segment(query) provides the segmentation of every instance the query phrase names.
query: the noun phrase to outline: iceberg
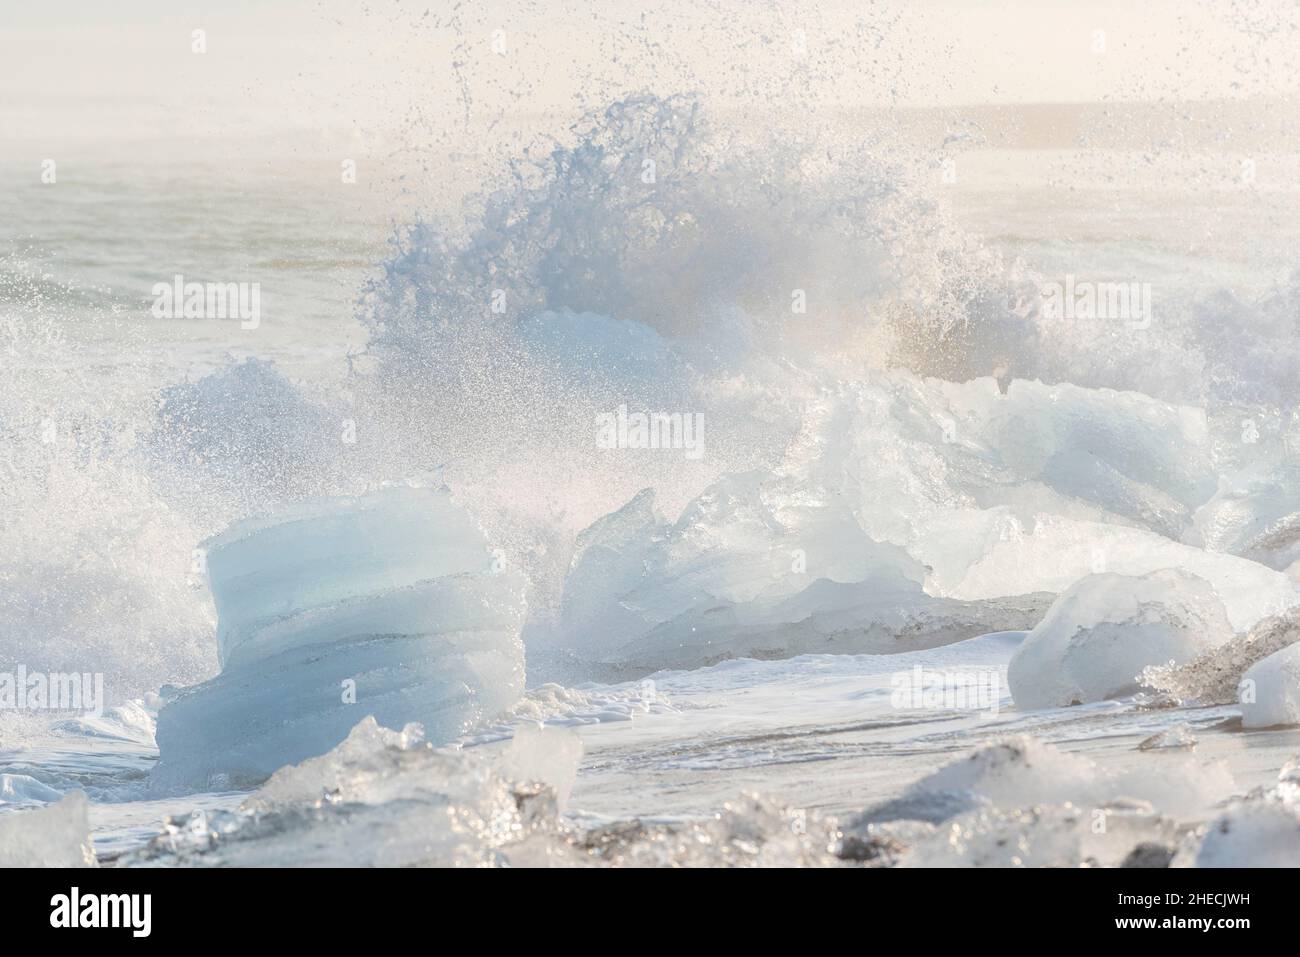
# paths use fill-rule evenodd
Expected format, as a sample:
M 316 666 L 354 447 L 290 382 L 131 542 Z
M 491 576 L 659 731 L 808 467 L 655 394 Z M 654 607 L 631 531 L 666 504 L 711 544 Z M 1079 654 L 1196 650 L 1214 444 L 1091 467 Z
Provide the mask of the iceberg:
M 1215 493 L 1215 474 L 1205 413 L 1197 408 L 1171 405 L 1141 394 L 1017 379 L 1004 394 L 990 377 L 952 384 L 893 371 L 885 375 L 863 377 L 853 388 L 826 400 L 830 407 L 810 425 L 815 433 L 806 445 L 810 474 L 830 487 L 841 487 L 869 535 L 905 546 L 955 587 L 963 580 L 963 565 L 979 559 L 984 535 L 979 517 L 1003 523 L 1011 517 L 1030 535 L 1040 514 L 1075 523 L 1085 531 L 1094 525 L 1147 532 L 1149 542 L 1177 540 L 1191 528 L 1195 509 Z M 970 527 L 957 543 L 953 541 L 953 521 Z
M 947 386 L 949 393 L 963 402 L 963 421 L 990 448 L 1018 484 L 1039 482 L 1061 495 L 1106 510 L 1110 515 L 1171 537 L 1190 524 L 1192 510 L 1215 491 L 1209 437 L 1204 411 L 1195 408 L 1168 404 L 1140 393 L 1088 388 L 1066 383 L 1048 385 L 1038 381 L 1018 380 L 1011 383 L 1005 396 L 997 397 L 986 390 Z
M 366 714 L 393 728 L 419 721 L 431 741 L 446 742 L 514 704 L 523 691 L 523 648 L 519 635 L 524 613 L 524 580 L 499 551 L 493 553 L 482 530 L 445 489 L 390 487 L 356 498 L 309 502 L 265 518 L 241 522 L 205 544 L 207 573 L 218 615 L 218 644 L 222 671 L 216 678 L 174 694 L 159 713 L 157 735 L 160 758 L 153 780 L 161 788 L 257 783 L 281 767 L 330 751 Z

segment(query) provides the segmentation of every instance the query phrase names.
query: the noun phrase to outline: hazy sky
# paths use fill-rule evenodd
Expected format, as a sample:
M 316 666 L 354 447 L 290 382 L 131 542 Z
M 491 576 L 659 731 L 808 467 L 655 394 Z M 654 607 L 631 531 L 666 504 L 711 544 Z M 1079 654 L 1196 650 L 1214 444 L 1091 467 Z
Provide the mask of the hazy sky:
M 418 126 L 450 129 L 544 111 L 575 112 L 627 91 L 700 91 L 721 106 L 830 110 L 867 104 L 923 105 L 1121 99 L 1196 99 L 1294 93 L 1300 82 L 1300 7 L 1292 0 L 1116 0 L 928 0 L 803 3 L 754 0 L 626 0 L 448 3 L 431 0 L 243 0 L 197 3 L 180 0 L 0 0 L 0 142 L 247 136 L 288 129 L 349 131 L 358 136 L 397 135 Z M 205 30 L 206 53 L 192 52 L 195 29 Z

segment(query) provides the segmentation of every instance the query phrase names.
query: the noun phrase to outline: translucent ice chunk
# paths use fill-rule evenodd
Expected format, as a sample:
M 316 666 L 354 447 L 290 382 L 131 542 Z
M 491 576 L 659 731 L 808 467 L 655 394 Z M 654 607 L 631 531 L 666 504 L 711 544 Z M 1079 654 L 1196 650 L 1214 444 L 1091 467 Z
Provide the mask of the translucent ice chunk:
M 316 501 L 298 505 L 263 518 L 243 521 L 203 544 L 208 578 L 219 617 L 218 636 L 223 668 L 265 658 L 301 644 L 319 644 L 321 628 L 337 627 L 341 632 L 357 626 L 357 622 L 334 623 L 357 603 L 409 589 L 420 595 L 429 583 L 444 582 L 442 590 L 430 602 L 448 610 L 447 621 L 436 621 L 442 632 L 468 626 L 457 618 L 471 619 L 484 603 L 483 594 L 454 587 L 459 580 L 474 575 L 490 581 L 495 558 L 479 526 L 444 490 L 395 486 L 357 498 Z M 399 600 L 380 609 L 363 609 L 360 618 L 380 612 L 396 619 L 394 631 L 404 632 L 430 612 L 415 599 L 416 607 Z M 497 579 L 507 585 L 520 584 L 512 572 Z
M 622 676 L 665 668 L 688 668 L 736 657 L 776 658 L 816 652 L 882 652 L 930 647 L 993 631 L 1031 628 L 1049 603 L 1043 594 L 980 603 L 933 597 L 924 592 L 925 569 L 899 548 L 871 540 L 846 506 L 809 499 L 783 480 L 749 473 L 724 477 L 690 503 L 676 522 L 667 523 L 655 515 L 653 493 L 645 490 L 621 509 L 598 521 L 581 535 L 563 593 L 558 640 L 585 659 L 622 670 Z
M 1081 812 L 1069 805 L 1062 807 L 1034 807 L 1009 811 L 985 809 L 957 818 L 941 826 L 934 835 L 924 840 L 903 857 L 899 866 L 910 868 L 919 867 L 1076 867 L 1083 858 L 1081 839 L 1084 829 Z
M 1293 806 L 1273 801 L 1254 801 L 1236 805 L 1223 813 L 1209 825 L 1195 860 L 1197 867 L 1300 867 L 1300 817 Z
M 1203 543 L 1206 547 L 1247 557 L 1277 569 L 1283 569 L 1300 559 L 1300 470 L 1289 455 L 1279 460 L 1274 457 L 1266 457 L 1223 479 L 1219 491 L 1195 513 L 1194 531 L 1190 537 Z
M 1145 686 L 1170 695 L 1180 702 L 1202 705 L 1230 704 L 1239 701 L 1239 688 L 1242 677 L 1253 665 L 1300 640 L 1300 609 L 1291 609 L 1283 614 L 1264 619 L 1246 634 L 1240 635 L 1184 664 L 1163 664 L 1146 669 L 1141 679 Z
M 1246 630 L 1268 615 L 1276 614 L 1300 601 L 1295 585 L 1284 574 L 1247 559 L 1188 546 L 1143 529 L 1038 513 L 1030 524 L 1012 516 L 1002 516 L 1005 527 L 997 535 L 987 534 L 988 544 L 978 559 L 965 568 L 960 578 L 952 576 L 943 583 L 943 593 L 966 600 L 1037 591 L 1063 592 L 1088 574 L 1111 572 L 1137 578 L 1167 568 L 1179 568 L 1212 584 L 1235 630 Z M 940 527 L 936 539 L 942 543 L 944 536 Z
M 145 861 L 187 859 L 197 864 L 244 866 L 478 866 L 509 863 L 507 850 L 535 836 L 542 840 L 555 829 L 555 802 L 549 790 L 512 784 L 482 753 L 432 747 L 415 724 L 396 732 L 379 726 L 372 718 L 364 718 L 333 750 L 276 772 L 235 811 L 206 815 L 199 811 L 181 822 L 171 821 L 139 857 Z
M 356 725 L 342 742 L 324 754 L 278 770 L 242 805 L 245 810 L 266 811 L 322 802 L 379 804 L 394 799 L 415 799 L 423 794 L 442 794 L 462 770 L 463 762 L 453 755 L 443 755 L 423 747 L 423 729 L 412 723 L 399 732 L 379 726 L 373 717 L 366 717 Z
M 89 834 L 88 803 L 84 793 L 77 790 L 57 803 L 40 809 L 17 811 L 0 815 L 0 867 L 94 867 L 96 862 Z
M 946 820 L 965 811 L 996 807 L 1005 810 L 1043 805 L 1071 805 L 1091 811 L 1116 809 L 1132 801 L 1146 802 L 1155 811 L 1181 817 L 1194 817 L 1235 789 L 1235 783 L 1224 765 L 1214 762 L 1198 762 L 1172 755 L 1120 772 L 1109 772 L 1082 755 L 1068 753 L 1030 736 L 1022 735 L 991 743 L 911 784 L 900 798 L 864 812 L 857 823 L 909 817 L 920 820 Z
M 560 810 L 564 810 L 577 777 L 579 764 L 583 751 L 582 739 L 574 732 L 563 728 L 551 728 L 535 725 L 524 725 L 518 728 L 502 762 L 501 772 L 510 780 L 545 784 L 555 792 L 557 805 Z
M 1099 801 L 1103 792 L 1099 785 L 1099 771 L 1091 760 L 1070 754 L 1028 736 L 1019 736 L 978 749 L 965 758 L 955 761 L 912 785 L 908 793 L 971 792 L 1003 807 L 1024 807 L 1040 804 L 1086 803 Z
M 1239 689 L 1243 725 L 1249 728 L 1300 725 L 1300 644 L 1294 644 L 1274 653 L 1253 665 L 1243 675 Z
M 178 693 L 159 713 L 157 735 L 161 757 L 154 779 L 163 787 L 202 786 L 215 775 L 234 785 L 259 782 L 281 766 L 323 753 L 344 739 L 361 716 L 372 715 L 388 727 L 419 721 L 434 741 L 448 741 L 514 704 L 523 690 L 523 653 L 519 635 L 523 614 L 523 581 L 444 489 L 388 488 L 359 499 L 312 502 L 266 519 L 241 523 L 208 544 L 207 567 L 218 609 L 223 672 L 216 678 Z
M 1146 667 L 1171 661 L 1181 663 L 1232 638 L 1232 626 L 1211 584 L 1179 570 L 1169 569 L 1138 578 L 1105 573 L 1084 578 L 1064 593 L 1014 654 L 1008 668 L 1008 682 L 1017 707 L 1024 709 L 1058 707 L 1121 696 L 1138 691 L 1139 677 Z

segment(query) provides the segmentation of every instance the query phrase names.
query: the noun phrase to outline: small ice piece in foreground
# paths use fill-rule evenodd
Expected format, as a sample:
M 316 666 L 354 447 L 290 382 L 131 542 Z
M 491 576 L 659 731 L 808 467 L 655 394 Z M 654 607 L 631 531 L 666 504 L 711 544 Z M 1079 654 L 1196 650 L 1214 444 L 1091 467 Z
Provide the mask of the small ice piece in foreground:
M 1243 725 L 1248 728 L 1258 728 L 1300 725 L 1300 644 L 1294 644 L 1273 654 L 1251 666 L 1242 678 L 1239 690 Z
M 1111 771 L 1106 793 L 1113 798 L 1125 797 L 1148 802 L 1156 811 L 1183 819 L 1205 819 L 1218 803 L 1239 790 L 1228 764 L 1221 760 L 1199 760 L 1189 757 L 1185 749 L 1149 752 L 1148 760 Z
M 1098 767 L 1085 757 L 1067 753 L 1029 736 L 1023 735 L 981 747 L 965 758 L 954 761 L 915 783 L 907 790 L 908 794 L 970 791 L 1004 808 L 1028 807 L 1039 804 L 1087 803 L 1100 801 Z
M 450 769 L 457 766 L 457 758 L 417 753 L 423 743 L 423 730 L 418 724 L 408 724 L 401 732 L 379 726 L 373 717 L 368 716 L 359 722 L 337 746 L 324 754 L 278 770 L 241 806 L 243 810 L 264 811 L 320 802 L 333 803 L 377 804 L 396 799 L 409 799 L 427 792 L 437 793 L 454 774 Z
M 1199 813 L 1211 795 L 1198 792 L 1196 782 L 1210 770 L 1183 765 L 1162 769 L 1173 785 L 1162 788 L 1157 776 L 1111 775 L 1083 756 L 1070 754 L 1025 735 L 985 746 L 913 784 L 900 798 L 869 810 L 846 826 L 845 834 L 861 834 L 870 821 L 903 817 L 932 820 L 939 826 L 933 835 L 917 842 L 901 862 L 903 866 L 1077 866 L 1089 860 L 1109 866 L 1122 863 L 1135 846 L 1145 841 L 1168 845 L 1177 839 L 1177 824 L 1164 811 Z M 1233 782 L 1216 780 L 1215 794 Z M 1191 797 L 1176 802 L 1177 792 L 1185 792 Z
M 957 807 L 953 795 L 966 792 L 1001 809 L 1070 803 L 1079 807 L 1120 809 L 1144 801 L 1160 813 L 1185 817 L 1202 816 L 1207 808 L 1235 790 L 1235 782 L 1222 762 L 1198 762 L 1173 754 L 1157 761 L 1158 767 L 1142 766 L 1110 773 L 1083 755 L 1068 753 L 1030 736 L 1020 735 L 982 747 L 912 784 L 899 799 L 868 810 L 860 820 L 883 820 L 882 812 L 893 818 L 907 816 L 936 821 L 942 818 L 934 812 L 945 806 Z
M 923 840 L 901 858 L 899 867 L 1077 867 L 1082 861 L 1083 812 L 1067 805 L 1060 807 L 1036 807 L 1004 811 L 993 809 L 980 810 L 955 819 L 942 826 L 931 836 Z
M 846 825 L 846 831 L 861 831 L 869 825 L 898 821 L 911 821 L 939 824 L 958 816 L 991 805 L 988 799 L 970 790 L 932 790 L 914 787 L 902 796 L 868 808 Z
M 380 727 L 372 717 L 361 720 L 342 743 L 325 754 L 279 770 L 232 814 L 220 811 L 169 824 L 132 862 L 156 864 L 190 862 L 212 866 L 521 866 L 581 862 L 556 825 L 553 800 L 536 800 L 539 792 L 505 780 L 483 749 L 436 748 L 422 740 L 422 729 L 410 724 L 400 732 Z
M 1208 868 L 1229 867 L 1300 867 L 1300 816 L 1292 806 L 1277 801 L 1256 801 L 1237 805 L 1227 810 L 1209 825 L 1196 858 L 1196 866 Z
M 555 793 L 557 808 L 563 812 L 576 779 L 583 750 L 582 739 L 573 731 L 562 728 L 550 728 L 539 725 L 524 725 L 517 729 L 504 757 L 501 772 L 507 779 L 522 782 L 536 782 L 549 786 Z
M 841 861 L 834 855 L 840 840 L 834 820 L 812 810 L 790 807 L 752 792 L 724 804 L 720 812 L 705 820 L 694 821 L 683 826 L 618 823 L 609 828 L 589 833 L 586 840 L 600 847 L 600 862 L 615 867 L 811 867 L 837 866 Z M 631 832 L 632 841 L 619 840 L 619 831 Z
M 1177 854 L 1177 846 L 1165 844 L 1155 841 L 1144 841 L 1136 846 L 1123 860 L 1119 867 L 1126 868 L 1168 868 Z
M 236 787 L 263 780 L 279 768 L 331 750 L 367 714 L 391 728 L 419 721 L 435 743 L 449 742 L 516 703 L 523 690 L 523 577 L 491 550 L 479 525 L 442 490 L 392 486 L 358 498 L 307 503 L 260 520 L 241 522 L 206 544 L 207 571 L 219 617 L 218 642 L 223 671 L 217 678 L 175 694 L 160 712 L 156 731 L 161 758 L 153 779 L 161 788 L 205 787 L 219 776 Z
M 1300 804 L 1300 756 L 1290 758 L 1279 770 L 1278 779 L 1275 792 L 1279 799 L 1288 804 Z
M 503 784 L 503 779 L 485 762 L 460 750 L 436 749 L 424 739 L 424 730 L 417 724 L 409 724 L 400 731 L 380 727 L 374 718 L 364 718 L 334 750 L 298 764 L 280 768 L 239 807 L 247 811 L 267 811 L 307 805 L 381 805 L 396 801 L 431 802 L 440 805 L 450 801 L 474 802 L 489 784 Z
M 49 867 L 68 868 L 97 866 L 90 835 L 87 798 L 83 792 L 75 791 L 55 804 L 40 809 L 8 813 L 0 816 L 0 867 Z
M 1186 724 L 1181 724 L 1157 733 L 1145 739 L 1138 744 L 1138 750 L 1194 749 L 1197 741 L 1190 726 Z
M 1222 603 L 1209 582 L 1177 569 L 1164 569 L 1138 578 L 1107 573 L 1086 576 L 1062 594 L 1013 656 L 1008 667 L 1008 681 L 1016 706 L 1022 709 L 1052 708 L 1124 696 L 1138 691 L 1138 676 L 1149 666 L 1171 661 L 1179 664 L 1231 639 L 1233 632 Z
M 1279 770 L 1278 779 L 1280 783 L 1300 787 L 1300 756 L 1296 756 L 1289 759 Z

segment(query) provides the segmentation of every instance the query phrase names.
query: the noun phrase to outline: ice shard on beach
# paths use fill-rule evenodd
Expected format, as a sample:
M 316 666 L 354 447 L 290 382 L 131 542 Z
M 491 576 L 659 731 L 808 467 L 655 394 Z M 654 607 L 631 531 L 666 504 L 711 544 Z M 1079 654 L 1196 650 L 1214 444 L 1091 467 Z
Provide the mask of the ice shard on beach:
M 1258 728 L 1300 725 L 1300 644 L 1292 644 L 1254 664 L 1244 673 L 1239 690 L 1243 727 Z
M 310 502 L 267 518 L 241 522 L 205 544 L 207 573 L 217 610 L 221 675 L 175 694 L 159 715 L 157 738 L 161 757 L 154 779 L 163 788 L 256 782 L 283 766 L 329 751 L 367 714 L 394 728 L 418 720 L 432 742 L 450 740 L 515 702 L 523 690 L 523 651 L 519 633 L 524 613 L 523 580 L 490 546 L 481 529 L 444 489 L 391 487 L 356 498 Z
M 1071 586 L 1056 602 L 1015 653 L 1008 668 L 1008 680 L 1016 706 L 1024 710 L 1066 706 L 1136 693 L 1144 669 L 1170 662 L 1181 664 L 1232 639 L 1230 620 L 1211 584 L 1178 569 L 1166 569 L 1141 577 L 1106 574 L 1090 575 Z
M 90 836 L 87 798 L 84 792 L 74 791 L 56 803 L 42 808 L 0 817 L 0 868 L 38 867 L 80 868 L 96 866 L 96 859 Z
M 652 490 L 643 491 L 625 506 L 596 522 L 579 536 L 561 604 L 559 639 L 564 648 L 602 674 L 626 678 L 665 668 L 691 668 L 731 658 L 783 658 L 805 653 L 876 653 L 933 647 L 1001 629 L 1032 627 L 1050 603 L 1050 595 L 1027 595 L 983 601 L 963 601 L 927 595 L 923 587 L 926 569 L 899 548 L 870 539 L 847 508 L 831 502 L 813 502 L 780 482 L 754 472 L 725 476 L 690 503 L 676 522 L 664 522 L 657 514 Z

